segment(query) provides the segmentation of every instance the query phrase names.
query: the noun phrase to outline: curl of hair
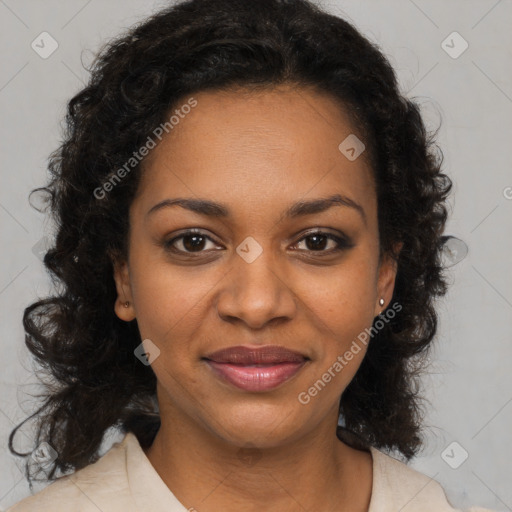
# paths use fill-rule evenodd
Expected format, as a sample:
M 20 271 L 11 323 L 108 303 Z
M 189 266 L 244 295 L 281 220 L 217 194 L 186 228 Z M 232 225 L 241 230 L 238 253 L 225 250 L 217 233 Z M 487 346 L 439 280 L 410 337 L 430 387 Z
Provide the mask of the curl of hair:
M 96 193 L 136 152 L 179 104 L 198 91 L 243 88 L 253 92 L 283 84 L 312 88 L 330 96 L 347 112 L 360 139 L 364 140 L 376 183 L 381 252 L 394 255 L 395 243 L 404 243 L 396 259 L 398 268 L 393 301 L 403 307 L 371 340 L 359 370 L 340 398 L 340 412 L 345 422 L 337 434 L 357 446 L 396 450 L 410 460 L 421 446 L 422 419 L 417 381 L 438 324 L 433 300 L 446 292 L 441 255 L 444 239 L 442 234 L 447 216 L 446 201 L 452 182 L 441 170 L 442 154 L 424 125 L 417 104 L 400 94 L 394 71 L 377 46 L 366 39 L 347 21 L 329 14 L 307 0 L 188 0 L 165 8 L 105 45 L 92 65 L 89 84 L 68 102 L 64 142 L 49 158 L 50 178 L 46 186 L 33 191 L 45 192 L 57 227 L 54 244 L 44 256 L 44 265 L 61 291 L 26 307 L 23 318 L 27 347 L 50 377 L 42 406 L 10 433 L 9 448 L 13 454 L 29 457 L 13 449 L 14 434 L 29 418 L 38 417 L 36 446 L 44 439 L 58 452 L 45 480 L 53 480 L 58 472 L 77 470 L 97 460 L 101 443 L 108 428 L 134 432 L 143 447 L 150 445 L 161 423 L 156 404 L 156 379 L 153 372 L 133 355 L 141 340 L 136 321 L 123 322 L 113 313 L 116 295 L 112 260 L 127 257 L 128 211 L 137 190 L 144 161 L 138 164 L 103 197 Z M 31 484 L 32 472 L 27 466 L 27 478 Z

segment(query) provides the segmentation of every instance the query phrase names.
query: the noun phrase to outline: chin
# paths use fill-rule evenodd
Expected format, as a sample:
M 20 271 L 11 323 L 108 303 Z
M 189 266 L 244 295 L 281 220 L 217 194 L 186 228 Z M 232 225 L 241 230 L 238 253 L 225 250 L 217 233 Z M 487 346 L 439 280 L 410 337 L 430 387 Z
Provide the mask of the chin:
M 300 423 L 295 415 L 288 412 L 281 406 L 277 411 L 275 407 L 263 409 L 259 407 L 244 407 L 244 411 L 227 411 L 223 414 L 219 414 L 218 409 L 216 416 L 217 421 L 210 426 L 221 437 L 230 443 L 241 446 L 249 444 L 263 448 L 270 448 L 278 446 L 298 435 L 297 427 Z M 218 429 L 221 424 L 222 429 Z

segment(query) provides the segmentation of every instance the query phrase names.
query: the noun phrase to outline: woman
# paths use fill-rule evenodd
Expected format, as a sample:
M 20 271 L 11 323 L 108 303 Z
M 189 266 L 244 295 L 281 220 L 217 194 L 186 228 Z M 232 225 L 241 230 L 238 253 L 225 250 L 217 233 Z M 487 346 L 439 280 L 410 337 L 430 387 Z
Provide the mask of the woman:
M 69 102 L 66 140 L 50 159 L 51 181 L 46 188 L 58 229 L 55 244 L 44 257 L 45 265 L 63 285 L 62 291 L 25 309 L 26 345 L 52 376 L 46 400 L 34 416 L 40 420 L 34 452 L 21 454 L 13 448 L 15 429 L 8 440 L 11 452 L 27 457 L 28 480 L 44 470 L 56 482 L 14 506 L 11 511 L 216 511 L 247 510 L 454 511 L 440 484 L 381 450 L 394 450 L 408 461 L 421 449 L 421 418 L 417 381 L 436 331 L 435 298 L 446 292 L 441 261 L 450 180 L 442 171 L 433 136 L 427 134 L 417 106 L 400 95 L 394 72 L 381 52 L 346 22 L 303 0 L 191 0 L 168 7 L 107 46 L 94 64 L 89 85 Z M 99 450 L 107 430 L 118 427 L 125 437 L 100 458 Z

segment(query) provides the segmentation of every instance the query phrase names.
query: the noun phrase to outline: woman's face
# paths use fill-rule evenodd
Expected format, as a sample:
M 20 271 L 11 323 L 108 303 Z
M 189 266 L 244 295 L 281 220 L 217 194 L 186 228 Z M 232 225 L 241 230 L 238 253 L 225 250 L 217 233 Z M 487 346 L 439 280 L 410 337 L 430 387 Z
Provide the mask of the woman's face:
M 146 346 L 158 381 L 158 397 L 163 423 L 177 421 L 234 443 L 243 443 L 248 439 L 262 447 L 270 447 L 312 433 L 322 422 L 337 423 L 339 398 L 357 371 L 367 350 L 361 341 L 350 359 L 344 356 L 378 313 L 390 303 L 396 270 L 390 259 L 379 262 L 377 203 L 372 174 L 362 155 L 354 159 L 351 150 L 339 145 L 355 131 L 334 100 L 309 90 L 280 88 L 262 93 L 203 92 L 193 96 L 198 104 L 179 120 L 146 159 L 146 170 L 130 210 L 129 261 L 116 266 L 115 277 L 119 296 L 115 306 L 117 315 L 126 322 L 135 318 Z M 256 348 L 266 345 L 278 345 L 302 355 L 302 363 L 285 364 L 288 373 L 274 369 L 210 363 L 205 357 L 219 350 L 241 345 Z M 179 199 L 216 203 L 198 211 L 181 205 L 154 206 Z M 325 203 L 318 202 L 334 196 L 342 200 Z M 253 376 L 263 372 L 274 377 Z

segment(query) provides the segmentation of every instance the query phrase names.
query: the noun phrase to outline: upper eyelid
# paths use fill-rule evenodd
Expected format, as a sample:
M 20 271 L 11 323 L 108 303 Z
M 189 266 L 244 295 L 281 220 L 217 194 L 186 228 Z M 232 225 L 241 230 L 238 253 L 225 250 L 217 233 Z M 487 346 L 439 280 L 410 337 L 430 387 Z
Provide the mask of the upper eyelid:
M 168 243 L 172 242 L 187 236 L 198 235 L 202 236 L 208 239 L 214 243 L 219 244 L 219 242 L 216 242 L 215 239 L 201 230 L 195 228 L 193 229 L 185 230 L 185 231 L 174 236 L 169 239 Z

